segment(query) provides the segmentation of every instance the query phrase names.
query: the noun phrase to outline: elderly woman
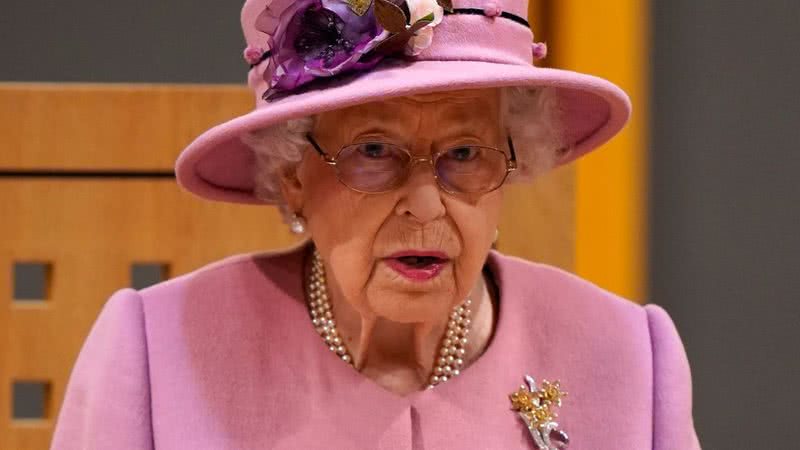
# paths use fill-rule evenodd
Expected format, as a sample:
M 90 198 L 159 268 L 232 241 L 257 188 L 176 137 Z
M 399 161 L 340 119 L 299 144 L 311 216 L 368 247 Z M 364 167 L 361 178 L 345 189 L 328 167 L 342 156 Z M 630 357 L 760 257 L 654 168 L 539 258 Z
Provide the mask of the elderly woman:
M 544 56 L 544 44 L 532 43 L 525 1 L 343 0 L 247 0 L 242 15 L 250 84 L 258 99 L 255 111 L 208 130 L 187 148 L 176 163 L 181 186 L 207 199 L 278 205 L 292 230 L 309 238 L 287 251 L 235 256 L 141 291 L 122 289 L 108 300 L 86 341 L 71 376 L 52 445 L 57 449 L 312 449 L 467 449 L 688 449 L 699 448 L 692 423 L 690 374 L 682 344 L 668 315 L 656 305 L 638 306 L 559 269 L 506 256 L 493 250 L 506 183 L 527 181 L 602 144 L 622 128 L 631 108 L 625 94 L 609 82 L 585 74 L 534 67 L 530 60 Z

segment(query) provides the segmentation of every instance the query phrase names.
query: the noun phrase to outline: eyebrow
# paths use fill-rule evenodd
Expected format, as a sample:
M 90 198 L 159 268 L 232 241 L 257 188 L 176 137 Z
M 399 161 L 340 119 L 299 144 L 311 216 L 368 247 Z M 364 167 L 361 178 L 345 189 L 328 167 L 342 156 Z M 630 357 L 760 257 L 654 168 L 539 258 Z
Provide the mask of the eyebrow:
M 348 137 L 351 142 L 354 141 L 360 137 L 366 135 L 374 135 L 385 136 L 392 139 L 396 139 L 406 145 L 407 136 L 401 132 L 399 127 L 392 127 L 390 123 L 382 122 L 378 124 L 371 124 L 368 126 L 356 127 L 351 130 Z
M 347 139 L 352 142 L 360 136 L 369 134 L 382 135 L 394 139 L 406 146 L 410 144 L 411 136 L 404 131 L 412 121 L 410 117 L 406 118 L 409 123 L 398 120 L 398 116 L 392 114 L 391 104 L 387 108 L 376 111 L 359 111 L 354 118 L 359 122 L 348 131 Z M 482 135 L 489 131 L 495 126 L 496 120 L 491 114 L 486 114 L 485 119 L 465 125 L 464 118 L 471 117 L 471 110 L 464 107 L 464 103 L 457 103 L 440 108 L 438 118 L 447 117 L 455 120 L 442 121 L 438 127 L 437 140 L 450 140 L 465 135 L 483 140 Z M 478 106 L 489 106 L 481 102 Z M 371 120 L 367 124 L 367 119 L 378 119 Z
M 496 122 L 490 120 L 467 124 L 466 126 L 464 121 L 458 121 L 448 125 L 442 123 L 439 127 L 437 134 L 443 138 L 451 138 L 460 135 L 466 135 L 480 137 L 490 131 L 496 126 Z

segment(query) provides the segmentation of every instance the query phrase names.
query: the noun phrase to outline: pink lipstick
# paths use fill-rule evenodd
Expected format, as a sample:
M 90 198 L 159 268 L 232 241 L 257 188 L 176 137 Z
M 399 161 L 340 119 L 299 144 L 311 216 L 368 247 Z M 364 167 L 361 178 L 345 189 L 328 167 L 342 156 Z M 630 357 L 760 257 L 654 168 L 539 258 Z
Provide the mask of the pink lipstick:
M 426 281 L 435 278 L 450 261 L 445 253 L 438 251 L 426 251 L 410 250 L 394 253 L 384 260 L 388 266 L 407 279 L 414 281 Z

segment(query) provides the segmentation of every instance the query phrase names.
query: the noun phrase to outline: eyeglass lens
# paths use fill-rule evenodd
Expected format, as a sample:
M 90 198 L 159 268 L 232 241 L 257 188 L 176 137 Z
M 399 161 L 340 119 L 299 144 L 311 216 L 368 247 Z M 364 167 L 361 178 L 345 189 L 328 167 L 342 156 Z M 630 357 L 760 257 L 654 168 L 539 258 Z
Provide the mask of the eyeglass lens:
M 374 193 L 387 191 L 396 187 L 406 179 L 411 168 L 411 155 L 403 148 L 390 144 L 375 142 L 370 142 L 350 145 L 342 149 L 336 159 L 336 167 L 339 178 L 345 185 L 360 191 Z M 446 191 L 466 193 L 481 193 L 490 191 L 500 186 L 506 177 L 508 160 L 505 154 L 495 148 L 471 145 L 466 145 L 441 152 L 435 157 L 434 168 L 439 183 Z

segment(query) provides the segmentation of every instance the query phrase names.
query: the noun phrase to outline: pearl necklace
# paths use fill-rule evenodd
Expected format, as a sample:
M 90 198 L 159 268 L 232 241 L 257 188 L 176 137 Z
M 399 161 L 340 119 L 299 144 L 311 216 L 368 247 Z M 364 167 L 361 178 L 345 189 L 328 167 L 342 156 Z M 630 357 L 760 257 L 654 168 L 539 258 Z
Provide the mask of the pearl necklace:
M 471 321 L 471 299 L 467 298 L 462 304 L 454 308 L 449 318 L 446 331 L 441 341 L 433 371 L 430 375 L 426 388 L 431 388 L 452 378 L 459 375 L 464 362 Z M 308 281 L 308 303 L 312 323 L 319 334 L 332 352 L 338 355 L 340 359 L 353 367 L 353 359 L 339 334 L 328 297 L 324 267 L 318 252 L 314 248 L 311 272 Z

